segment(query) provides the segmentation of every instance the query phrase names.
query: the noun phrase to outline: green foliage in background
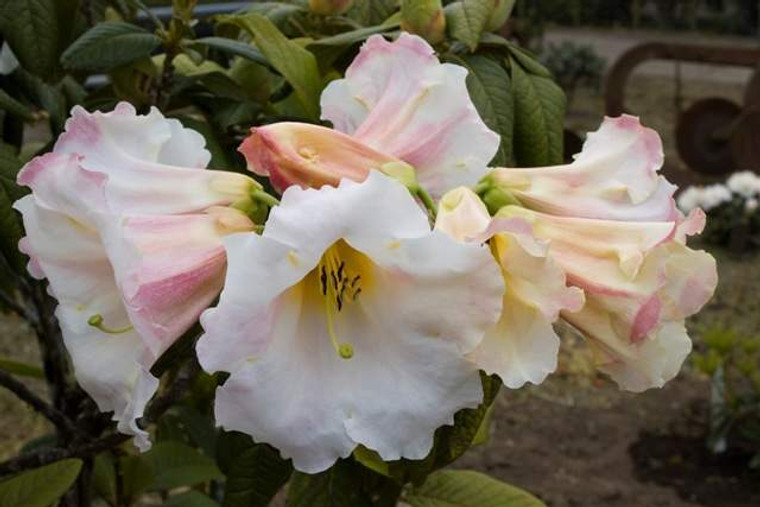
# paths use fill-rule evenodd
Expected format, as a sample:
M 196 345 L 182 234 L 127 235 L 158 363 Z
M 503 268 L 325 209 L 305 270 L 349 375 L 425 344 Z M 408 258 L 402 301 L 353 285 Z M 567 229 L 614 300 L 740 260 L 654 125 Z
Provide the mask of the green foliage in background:
M 708 448 L 715 453 L 721 453 L 731 448 L 754 455 L 749 462 L 751 468 L 760 468 L 760 336 L 745 336 L 730 328 L 715 326 L 704 331 L 702 338 L 702 350 L 693 353 L 692 360 L 696 368 L 711 378 L 710 414 L 710 431 L 707 441 Z

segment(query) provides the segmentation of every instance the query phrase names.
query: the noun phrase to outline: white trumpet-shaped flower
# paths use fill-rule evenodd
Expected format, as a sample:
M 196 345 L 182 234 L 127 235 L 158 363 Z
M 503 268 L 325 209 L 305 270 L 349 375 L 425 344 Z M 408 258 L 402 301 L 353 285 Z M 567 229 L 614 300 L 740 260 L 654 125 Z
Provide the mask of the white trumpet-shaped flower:
M 456 410 L 477 405 L 483 399 L 477 366 L 465 358 L 499 317 L 504 286 L 498 267 L 484 245 L 459 243 L 441 232 L 431 231 L 427 218 L 402 185 L 375 171 L 362 184 L 344 179 L 337 188 L 303 189 L 294 186 L 285 191 L 281 205 L 273 209 L 262 236 L 251 233 L 234 234 L 223 239 L 229 260 L 226 281 L 218 307 L 206 311 L 200 319 L 206 333 L 196 346 L 200 362 L 207 371 L 225 371 L 232 374 L 217 392 L 215 411 L 218 425 L 247 433 L 257 441 L 273 444 L 300 470 L 311 473 L 329 468 L 338 458 L 348 456 L 359 443 L 378 452 L 384 460 L 423 458 L 431 449 L 435 428 L 452 422 Z

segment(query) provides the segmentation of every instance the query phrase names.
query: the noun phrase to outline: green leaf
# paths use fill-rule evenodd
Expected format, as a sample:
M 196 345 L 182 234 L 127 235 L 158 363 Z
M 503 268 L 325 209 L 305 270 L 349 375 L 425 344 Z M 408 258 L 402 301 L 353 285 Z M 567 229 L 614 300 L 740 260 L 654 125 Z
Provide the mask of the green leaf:
M 345 15 L 365 26 L 374 26 L 382 23 L 392 16 L 398 7 L 398 0 L 365 0 L 354 2 L 353 7 Z
M 310 51 L 315 54 L 320 64 L 321 68 L 327 68 L 350 47 L 354 44 L 365 40 L 372 35 L 382 33 L 392 32 L 398 28 L 400 22 L 396 21 L 391 23 L 353 30 L 336 35 L 320 39 L 312 43 L 307 46 Z
M 61 56 L 61 61 L 66 68 L 72 70 L 107 71 L 149 56 L 153 50 L 161 44 L 161 40 L 155 35 L 137 26 L 119 21 L 107 21 L 96 25 L 76 40 Z
M 248 14 L 237 16 L 228 16 L 221 18 L 224 22 L 231 22 L 243 28 L 251 35 L 260 51 L 271 64 L 291 85 L 309 119 L 317 121 L 319 117 L 319 97 L 322 89 L 322 85 L 316 59 L 314 55 L 296 43 L 288 39 L 266 18 L 257 14 Z
M 525 167 L 555 165 L 563 162 L 563 133 L 566 102 L 564 91 L 550 79 L 526 73 L 522 66 L 511 59 L 511 72 L 515 103 L 514 151 L 517 165 Z
M 543 65 L 537 61 L 537 59 L 525 50 L 510 42 L 508 47 L 511 55 L 525 70 L 527 72 L 536 76 L 552 79 L 553 77 L 550 71 Z
M 35 112 L 11 96 L 4 90 L 0 88 L 0 110 L 4 110 L 9 113 L 17 116 L 26 121 L 32 121 L 36 119 Z
M 122 493 L 125 498 L 130 499 L 136 498 L 146 490 L 151 485 L 154 480 L 154 472 L 152 464 L 145 458 L 145 455 L 132 455 L 119 458 L 119 463 L 122 480 Z M 126 504 L 130 504 L 129 500 Z
M 68 116 L 68 111 L 65 98 L 59 86 L 46 83 L 43 79 L 28 72 L 23 69 L 18 69 L 12 76 L 13 80 L 33 104 L 44 110 L 50 115 L 52 132 L 54 137 L 58 135 L 63 129 L 65 121 Z
M 473 446 L 486 444 L 489 441 L 490 437 L 491 422 L 493 414 L 494 408 L 494 404 L 488 407 L 479 427 L 477 432 L 473 438 L 471 445 Z
M 266 444 L 255 444 L 250 437 L 238 432 L 225 432 L 220 438 L 220 450 L 223 457 L 219 456 L 220 467 L 224 469 L 227 479 L 223 507 L 246 507 L 267 506 L 279 490 L 289 479 L 293 470 L 290 460 L 286 460 L 281 457 L 278 451 Z
M 545 507 L 546 504 L 526 491 L 494 479 L 478 472 L 462 470 L 458 471 L 448 470 L 432 474 L 421 487 L 415 488 L 405 500 L 411 507 Z
M 83 462 L 78 459 L 65 459 L 12 477 L 0 483 L 0 507 L 46 507 L 52 504 L 62 496 L 68 490 L 78 477 Z
M 339 460 L 329 469 L 321 473 L 311 475 L 295 472 L 289 484 L 286 505 L 292 507 L 389 507 L 398 505 L 398 501 L 401 491 L 402 485 L 361 465 L 351 458 Z
M 178 118 L 184 126 L 192 129 L 201 134 L 206 141 L 206 148 L 211 154 L 211 160 L 209 163 L 209 168 L 214 169 L 221 169 L 227 171 L 233 171 L 239 168 L 241 164 L 236 163 L 234 156 L 235 151 L 229 147 L 222 145 L 221 138 L 221 134 L 215 131 L 214 127 L 208 122 L 188 116 L 179 116 Z
M 8 373 L 15 375 L 33 378 L 44 378 L 44 372 L 39 366 L 12 360 L 0 358 L 0 369 Z
M 96 493 L 111 505 L 115 505 L 116 487 L 116 475 L 113 455 L 109 452 L 105 452 L 96 456 L 93 462 L 92 484 Z
M 262 53 L 247 43 L 222 37 L 206 37 L 194 41 L 188 44 L 192 47 L 201 46 L 217 50 L 231 55 L 238 56 L 247 59 L 265 66 L 270 66 L 269 62 Z
M 170 496 L 164 504 L 164 507 L 218 507 L 219 504 L 207 496 L 197 491 L 193 490 L 179 494 Z
M 491 163 L 496 166 L 511 166 L 514 162 L 512 150 L 514 126 L 514 102 L 510 78 L 506 71 L 498 62 L 481 55 L 467 55 L 457 61 L 468 69 L 467 86 L 472 100 L 481 117 L 488 127 L 499 134 L 501 138 L 499 149 Z
M 493 0 L 464 0 L 448 5 L 445 9 L 447 28 L 453 38 L 465 44 L 470 50 L 474 52 L 478 44 L 493 10 L 494 4 Z
M 187 486 L 223 478 L 223 475 L 212 459 L 202 454 L 190 446 L 174 441 L 158 442 L 153 448 L 144 455 L 145 460 L 152 465 L 154 477 L 150 490 L 168 490 L 182 486 Z
M 280 29 L 285 29 L 291 19 L 300 14 L 304 14 L 308 11 L 302 6 L 279 2 L 259 2 L 257 1 L 249 6 L 247 12 L 264 16 Z
M 49 81 L 56 81 L 60 76 L 58 60 L 61 51 L 68 45 L 79 9 L 78 0 L 5 0 L 0 3 L 0 31 L 24 69 Z
M 14 202 L 27 193 L 14 182 L 16 175 L 21 166 L 20 161 L 15 157 L 13 148 L 0 142 L 0 229 L 3 233 L 0 239 L 0 252 L 16 272 L 20 272 L 24 270 L 25 261 L 24 257 L 18 250 L 18 243 L 23 235 L 23 230 L 18 215 L 12 207 Z

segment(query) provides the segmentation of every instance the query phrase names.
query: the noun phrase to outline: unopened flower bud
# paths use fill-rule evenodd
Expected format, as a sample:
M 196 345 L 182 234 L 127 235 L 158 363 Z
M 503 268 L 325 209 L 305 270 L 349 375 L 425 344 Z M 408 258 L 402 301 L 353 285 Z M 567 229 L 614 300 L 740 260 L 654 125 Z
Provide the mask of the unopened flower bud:
M 354 0 L 309 0 L 309 6 L 312 12 L 320 15 L 331 16 L 343 14 L 352 6 Z
M 414 193 L 419 188 L 414 167 L 402 161 L 387 162 L 380 167 L 380 171 L 384 174 L 398 181 Z
M 440 0 L 402 0 L 401 7 L 401 26 L 402 30 L 418 35 L 432 44 L 436 44 L 442 41 L 444 38 L 446 22 L 441 2 Z
M 486 229 L 490 222 L 491 218 L 486 207 L 479 197 L 470 189 L 466 187 L 458 187 L 446 193 L 439 202 L 437 218 L 435 224 L 435 230 L 441 230 L 457 240 L 464 241 L 469 240 Z
M 513 0 L 494 0 L 494 7 L 486 26 L 486 31 L 495 31 L 501 28 L 509 18 L 516 2 Z

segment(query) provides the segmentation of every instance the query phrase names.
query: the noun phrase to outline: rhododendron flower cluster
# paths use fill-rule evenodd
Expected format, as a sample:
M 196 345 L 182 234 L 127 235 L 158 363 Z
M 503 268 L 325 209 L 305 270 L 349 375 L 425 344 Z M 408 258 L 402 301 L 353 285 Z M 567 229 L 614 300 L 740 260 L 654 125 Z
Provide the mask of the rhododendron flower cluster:
M 79 381 L 104 411 L 113 411 L 120 431 L 136 435 L 138 447 L 149 447 L 149 434 L 136 423 L 158 384 L 149 367 L 199 319 L 204 332 L 195 346 L 198 360 L 207 373 L 227 372 L 215 400 L 216 424 L 273 445 L 301 471 L 321 472 L 362 445 L 387 460 L 424 458 L 431 451 L 435 429 L 452 422 L 455 412 L 483 402 L 480 371 L 498 375 L 510 389 L 543 381 L 556 367 L 560 341 L 552 325 L 562 318 L 586 336 L 601 369 L 628 391 L 661 386 L 676 375 L 691 347 L 683 322 L 709 300 L 717 282 L 714 258 L 686 246 L 686 238 L 701 231 L 705 216 L 698 209 L 685 216 L 675 208 L 674 187 L 661 176 L 662 150 L 659 136 L 632 117 L 606 119 L 570 165 L 544 168 L 488 168 L 500 141 L 481 119 L 467 93 L 465 68 L 440 62 L 422 38 L 403 33 L 395 42 L 370 36 L 343 79 L 332 81 L 321 96 L 322 116 L 332 127 L 290 122 L 254 127 L 240 147 L 251 172 L 266 179 L 282 195 L 279 202 L 248 175 L 206 169 L 210 156 L 200 135 L 153 110 L 142 116 L 124 102 L 109 114 L 75 109 L 52 153 L 33 159 L 18 176 L 33 192 L 17 203 L 28 234 L 19 247 L 30 256 L 29 272 L 48 279 Z

